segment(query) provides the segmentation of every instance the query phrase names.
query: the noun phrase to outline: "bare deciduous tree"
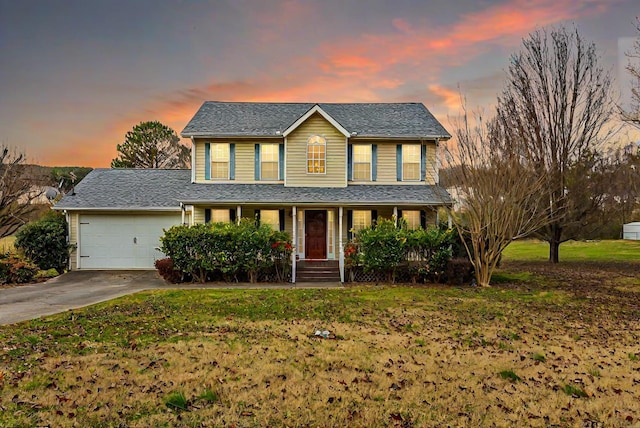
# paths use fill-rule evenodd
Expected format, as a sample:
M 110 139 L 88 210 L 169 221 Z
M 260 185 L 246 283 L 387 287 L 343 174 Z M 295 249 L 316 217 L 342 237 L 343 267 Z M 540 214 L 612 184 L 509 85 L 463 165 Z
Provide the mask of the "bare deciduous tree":
M 548 242 L 550 246 L 549 260 L 556 264 L 559 260 L 559 244 L 575 237 L 575 232 L 581 228 L 588 214 L 597 208 L 599 195 L 585 195 L 583 190 L 587 187 L 588 177 L 576 174 L 576 169 L 599 149 L 600 143 L 608 138 L 607 125 L 613 111 L 614 105 L 610 93 L 611 81 L 610 74 L 600 66 L 600 58 L 595 45 L 585 41 L 577 31 L 562 27 L 548 31 L 543 29 L 532 33 L 523 43 L 523 50 L 512 55 L 507 75 L 507 85 L 498 99 L 497 116 L 501 128 L 509 131 L 505 135 L 507 146 L 515 155 L 524 157 L 535 175 L 545 181 L 544 191 L 551 221 L 537 232 L 540 238 Z
M 467 252 L 475 269 L 475 275 L 478 286 L 489 287 L 491 276 L 505 248 L 514 240 L 526 236 L 547 223 L 550 219 L 548 205 L 540 203 L 540 195 L 545 184 L 544 180 L 530 173 L 530 167 L 524 158 L 505 150 L 504 129 L 495 121 L 471 127 L 465 110 L 464 116 L 455 125 L 455 135 L 457 144 L 448 150 L 445 157 L 450 177 L 450 183 L 455 189 L 460 200 L 460 209 L 451 212 L 452 219 L 465 244 Z
M 622 109 L 622 114 L 623 120 L 640 128 L 640 18 L 638 16 L 636 24 L 638 35 L 631 50 L 626 53 L 628 60 L 626 68 L 632 78 L 631 93 L 631 105 L 629 110 Z
M 5 145 L 0 145 L 0 238 L 12 235 L 20 227 L 28 221 L 29 214 L 36 210 L 37 206 L 33 203 L 42 193 L 42 187 L 37 185 L 33 181 L 25 164 L 25 155 L 9 148 Z

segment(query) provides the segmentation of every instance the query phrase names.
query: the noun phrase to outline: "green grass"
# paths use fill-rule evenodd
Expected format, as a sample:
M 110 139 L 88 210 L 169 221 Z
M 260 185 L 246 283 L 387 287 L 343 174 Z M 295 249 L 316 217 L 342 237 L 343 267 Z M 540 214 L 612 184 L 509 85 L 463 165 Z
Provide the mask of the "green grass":
M 166 406 L 173 410 L 180 410 L 184 411 L 188 410 L 188 402 L 184 394 L 181 391 L 177 391 L 170 394 L 165 400 Z
M 499 371 L 499 376 L 503 379 L 508 380 L 513 383 L 523 380 L 512 370 L 504 370 L 500 372 Z
M 581 398 L 585 398 L 589 395 L 583 390 L 582 389 L 569 384 L 565 384 L 562 388 L 566 395 L 573 396 Z
M 600 241 L 569 241 L 561 244 L 559 252 L 560 261 L 598 261 L 602 262 L 617 261 L 630 261 L 640 262 L 640 241 L 620 240 L 604 240 Z M 512 243 L 504 250 L 503 257 L 503 261 L 543 261 L 548 260 L 549 252 L 549 247 L 546 242 L 534 240 L 520 240 Z

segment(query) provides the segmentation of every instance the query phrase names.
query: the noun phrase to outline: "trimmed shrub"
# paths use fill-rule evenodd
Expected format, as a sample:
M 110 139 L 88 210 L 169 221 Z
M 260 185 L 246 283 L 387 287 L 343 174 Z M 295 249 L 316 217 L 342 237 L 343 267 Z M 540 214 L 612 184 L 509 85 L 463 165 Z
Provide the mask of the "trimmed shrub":
M 0 283 L 5 284 L 20 284 L 32 282 L 39 271 L 38 267 L 29 261 L 12 254 L 7 253 L 5 254 L 0 254 Z
M 399 219 L 396 224 L 394 220 L 380 219 L 377 224 L 359 231 L 356 235 L 354 240 L 347 243 L 344 249 L 345 265 L 353 279 L 353 273 L 360 268 L 367 272 L 371 272 L 385 276 L 387 281 L 394 283 L 400 273 L 405 279 L 408 275 L 412 282 L 442 282 L 445 277 L 448 263 L 452 256 L 452 247 L 457 234 L 453 230 L 440 226 L 408 230 L 405 221 Z
M 375 226 L 365 228 L 359 231 L 356 235 L 356 239 L 359 245 L 362 256 L 362 262 L 365 272 L 382 272 L 386 274 L 387 281 L 391 282 L 395 282 L 395 275 L 397 269 L 405 259 L 407 238 L 407 231 L 401 228 L 398 228 L 393 220 L 380 219 Z
M 58 212 L 50 211 L 41 219 L 23 226 L 16 235 L 14 246 L 42 270 L 54 269 L 60 274 L 64 273 L 68 265 L 70 251 L 72 247 L 67 240 L 67 223 L 63 214 Z
M 194 281 L 204 282 L 213 278 L 222 278 L 228 281 L 246 280 L 256 283 L 261 273 L 280 281 L 286 280 L 290 267 L 291 253 L 293 249 L 289 235 L 284 232 L 275 231 L 268 225 L 257 225 L 253 220 L 241 219 L 240 223 L 222 223 L 200 224 L 192 226 L 175 226 L 165 231 L 165 235 L 161 238 L 161 249 L 173 262 L 174 268 L 191 276 Z
M 185 278 L 185 274 L 179 269 L 175 269 L 172 259 L 168 258 L 164 258 L 155 261 L 154 264 L 160 275 L 164 279 L 168 282 L 175 284 L 184 282 Z

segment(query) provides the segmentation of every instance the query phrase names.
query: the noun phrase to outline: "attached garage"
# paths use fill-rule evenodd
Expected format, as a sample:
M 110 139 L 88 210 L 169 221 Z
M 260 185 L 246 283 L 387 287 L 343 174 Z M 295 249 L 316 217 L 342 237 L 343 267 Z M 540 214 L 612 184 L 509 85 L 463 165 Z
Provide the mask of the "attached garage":
M 147 215 L 79 214 L 78 223 L 78 269 L 154 269 L 154 261 L 165 256 L 158 249 L 160 243 L 159 238 L 164 234 L 163 230 L 180 223 L 180 215 Z

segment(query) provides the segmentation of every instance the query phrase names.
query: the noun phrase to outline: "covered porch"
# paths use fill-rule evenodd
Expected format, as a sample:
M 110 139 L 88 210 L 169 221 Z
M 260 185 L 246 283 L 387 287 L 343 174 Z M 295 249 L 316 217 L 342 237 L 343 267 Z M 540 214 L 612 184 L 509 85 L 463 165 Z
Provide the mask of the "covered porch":
M 358 230 L 372 225 L 380 218 L 404 219 L 410 229 L 439 223 L 438 209 L 451 203 L 449 195 L 441 189 L 434 186 L 394 186 L 390 185 L 368 186 L 351 186 L 344 188 L 333 188 L 285 187 L 281 185 L 257 185 L 223 184 L 214 187 L 218 192 L 199 199 L 183 199 L 184 224 L 195 224 L 213 222 L 237 221 L 241 218 L 253 219 L 261 224 L 268 224 L 276 230 L 289 232 L 293 243 L 291 283 L 298 281 L 298 272 L 302 272 L 301 278 L 307 281 L 309 267 L 337 268 L 340 283 L 345 281 L 344 246 Z M 201 186 L 208 190 L 212 190 L 210 186 Z

